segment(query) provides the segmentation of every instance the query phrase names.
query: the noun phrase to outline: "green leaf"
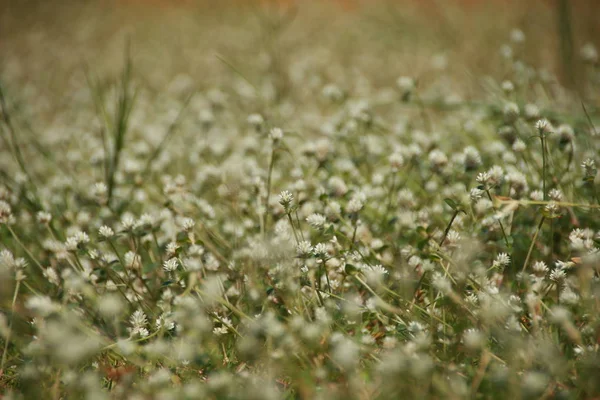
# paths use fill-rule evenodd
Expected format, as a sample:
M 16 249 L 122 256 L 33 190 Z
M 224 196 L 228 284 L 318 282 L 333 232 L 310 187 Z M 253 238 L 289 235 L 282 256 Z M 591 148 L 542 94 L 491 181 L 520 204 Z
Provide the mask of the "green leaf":
M 345 271 L 347 275 L 354 275 L 358 273 L 358 268 L 352 264 L 347 263 L 345 266 Z
M 325 235 L 330 236 L 330 235 L 332 236 L 335 232 L 335 230 L 333 224 L 330 224 L 326 230 L 324 232 Z
M 456 211 L 459 207 L 456 201 L 450 198 L 445 198 L 444 200 L 449 207 L 453 210 Z
M 507 240 L 509 247 L 509 249 L 512 249 L 514 243 L 514 239 L 512 235 L 508 236 L 507 235 Z

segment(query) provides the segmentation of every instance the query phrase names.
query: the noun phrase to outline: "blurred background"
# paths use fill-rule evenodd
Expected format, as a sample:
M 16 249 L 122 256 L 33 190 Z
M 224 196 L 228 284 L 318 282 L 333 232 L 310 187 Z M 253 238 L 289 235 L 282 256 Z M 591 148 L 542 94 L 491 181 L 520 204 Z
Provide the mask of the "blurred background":
M 600 0 L 380 0 L 278 0 L 274 1 L 228 0 L 65 0 L 61 1 L 5 0 L 0 4 L 0 79 L 28 87 L 34 93 L 51 95 L 50 106 L 60 103 L 64 93 L 80 86 L 85 67 L 102 76 L 111 76 L 122 68 L 125 42 L 131 42 L 131 56 L 140 80 L 156 90 L 193 83 L 198 89 L 216 87 L 237 74 L 259 84 L 264 79 L 275 80 L 279 95 L 285 96 L 286 87 L 309 78 L 329 81 L 359 90 L 361 80 L 368 79 L 371 86 L 388 85 L 402 75 L 409 75 L 426 82 L 441 68 L 451 78 L 443 84 L 452 86 L 463 97 L 477 96 L 483 77 L 489 76 L 500 82 L 516 68 L 532 68 L 545 79 L 554 80 L 573 90 L 583 91 L 581 76 L 585 69 L 585 51 L 600 46 Z M 306 65 L 311 65 L 311 74 L 306 73 Z

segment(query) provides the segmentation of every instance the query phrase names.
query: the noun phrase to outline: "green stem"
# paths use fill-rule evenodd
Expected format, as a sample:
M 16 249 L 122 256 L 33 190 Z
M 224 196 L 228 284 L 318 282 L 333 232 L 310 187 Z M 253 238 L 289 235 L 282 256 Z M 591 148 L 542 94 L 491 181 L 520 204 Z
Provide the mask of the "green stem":
M 328 284 L 328 288 L 330 295 L 332 292 L 331 284 L 330 282 L 325 263 L 325 259 L 322 259 L 321 262 L 321 272 L 322 276 L 324 274 L 326 278 L 327 286 Z
M 542 132 L 540 135 L 541 144 L 542 148 L 542 163 L 543 161 L 542 169 L 543 167 L 542 173 L 543 195 L 543 199 L 545 202 L 547 197 L 546 186 L 546 162 L 547 164 L 546 155 L 546 151 L 545 134 Z
M 440 248 L 442 246 L 451 228 L 453 223 L 458 215 L 460 211 L 459 210 L 455 210 L 452 217 L 445 230 L 443 236 L 440 241 L 439 244 Z M 421 276 L 414 291 L 412 304 L 414 304 L 415 300 L 416 300 L 416 296 L 425 277 L 426 273 L 425 271 Z
M 445 230 L 442 238 L 440 242 L 439 241 L 439 246 L 441 247 L 446 239 L 449 232 L 451 228 L 454 221 L 458 215 L 460 211 L 459 210 L 455 210 L 452 217 Z
M 531 257 L 533 249 L 534 246 L 540 231 L 545 220 L 545 216 L 542 216 L 542 217 L 538 225 L 533 238 L 526 257 L 522 270 L 524 273 L 526 269 Z
M 26 253 L 39 268 L 42 273 L 43 273 L 44 269 L 42 266 L 23 243 L 21 241 L 13 230 L 8 223 L 6 226 L 9 231 L 15 240 Z
M 14 317 L 15 311 L 15 306 L 20 286 L 20 280 L 17 280 L 11 306 L 11 316 L 9 324 L 7 336 L 5 340 L 5 344 L 1 362 L 0 365 L 0 375 L 3 374 L 4 368 L 5 363 L 7 358 L 8 348 L 10 342 L 11 336 Z
M 358 224 L 357 221 L 358 217 L 357 216 L 353 218 L 352 217 L 353 227 L 353 232 L 350 245 L 350 249 L 353 249 L 354 247 L 357 231 Z
M 275 162 L 275 146 L 273 145 L 270 157 L 270 160 L 268 170 L 266 194 L 265 205 L 265 223 L 264 234 L 266 234 L 269 216 L 269 211 L 268 213 L 269 207 L 270 197 L 272 178 L 272 174 Z
M 319 273 L 317 277 L 315 277 L 315 289 L 319 302 L 321 306 L 324 306 L 324 302 L 321 294 L 320 275 Z
M 508 250 L 509 248 L 509 251 L 511 247 L 509 243 L 508 237 L 507 237 L 505 229 L 500 219 L 498 219 L 498 222 L 501 229 L 501 232 L 503 236 L 503 237 Z M 490 193 L 489 189 L 486 189 L 486 193 L 487 193 L 489 199 L 492 203 L 493 205 L 493 200 Z
M 297 209 L 295 212 L 296 221 L 298 226 L 299 232 L 300 230 L 300 235 L 302 238 L 302 240 L 305 240 L 303 232 L 301 228 L 300 220 L 299 217 Z
M 296 243 L 297 244 L 299 244 L 299 239 L 290 213 L 287 213 L 288 220 L 292 229 Z
M 388 195 L 386 209 L 384 216 L 386 218 L 391 208 L 392 204 L 393 196 L 393 192 L 395 191 L 396 185 L 397 175 L 395 172 L 392 177 L 392 183 L 389 190 Z M 386 220 L 384 218 L 384 223 L 385 221 Z

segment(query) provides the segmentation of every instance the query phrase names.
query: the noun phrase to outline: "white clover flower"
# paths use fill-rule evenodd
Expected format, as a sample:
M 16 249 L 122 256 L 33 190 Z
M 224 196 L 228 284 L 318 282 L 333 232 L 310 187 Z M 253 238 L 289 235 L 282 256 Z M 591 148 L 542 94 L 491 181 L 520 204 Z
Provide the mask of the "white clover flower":
M 503 268 L 507 267 L 510 263 L 510 256 L 506 253 L 499 253 L 493 263 L 493 267 L 498 268 Z
M 348 203 L 346 207 L 346 211 L 351 214 L 357 213 L 358 212 L 364 207 L 364 203 L 357 197 L 353 197 Z
M 576 305 L 579 303 L 580 299 L 579 295 L 573 291 L 570 287 L 566 286 L 565 287 L 560 293 L 559 298 L 560 303 L 568 305 Z
M 125 253 L 123 257 L 124 261 L 126 267 L 130 268 L 134 268 L 138 266 L 139 264 L 139 257 L 136 253 L 132 251 L 129 251 Z
M 497 185 L 501 184 L 504 178 L 504 170 L 501 166 L 497 165 L 493 165 L 487 172 L 489 176 L 489 180 L 493 185 Z
M 526 143 L 522 140 L 520 139 L 516 139 L 512 146 L 513 151 L 516 153 L 520 153 L 524 152 L 527 148 L 527 147 Z
M 192 244 L 188 249 L 188 255 L 192 257 L 201 257 L 205 252 L 205 251 L 204 247 L 201 246 L 196 244 Z
M 33 296 L 28 299 L 25 304 L 26 308 L 37 314 L 42 317 L 45 317 L 51 314 L 51 313 L 56 312 L 60 309 L 60 306 L 52 301 L 49 296 L 36 295 L 38 296 Z
M 396 83 L 399 89 L 404 93 L 409 93 L 414 90 L 415 86 L 415 82 L 413 78 L 405 76 L 402 76 L 397 79 Z
M 461 236 L 459 232 L 455 230 L 451 229 L 448 233 L 447 238 L 448 243 L 451 244 L 455 244 L 459 242 L 461 238 Z
M 510 81 L 506 80 L 502 82 L 501 87 L 503 91 L 507 93 L 511 93 L 513 92 L 515 88 L 513 83 Z M 518 107 L 517 105 L 517 109 L 518 111 Z
M 272 128 L 269 133 L 269 137 L 275 142 L 279 141 L 283 138 L 284 134 L 282 129 L 277 127 L 273 128 Z
M 137 335 L 141 337 L 145 337 L 149 335 L 149 331 L 145 328 L 148 322 L 146 314 L 142 310 L 138 309 L 131 316 L 129 321 L 131 326 L 130 332 L 132 336 Z
M 328 182 L 328 186 L 336 196 L 340 196 L 340 197 L 344 195 L 348 192 L 348 188 L 343 179 L 339 177 L 335 176 L 333 176 L 329 178 Z
M 593 43 L 586 43 L 581 49 L 580 54 L 583 61 L 590 64 L 594 64 L 597 63 L 599 58 L 597 49 L 596 48 Z
M 444 294 L 448 294 L 452 292 L 452 285 L 449 279 L 445 277 L 445 276 L 438 272 L 435 272 L 432 277 L 432 285 L 439 291 Z
M 506 179 L 510 184 L 512 189 L 518 192 L 524 191 L 528 189 L 527 177 L 521 172 L 516 170 L 513 170 L 507 174 Z
M 541 261 L 538 261 L 533 264 L 532 269 L 536 275 L 544 275 L 547 273 L 548 269 L 548 268 L 545 262 Z
M 566 273 L 563 269 L 557 268 L 550 273 L 549 277 L 550 279 L 558 284 L 562 284 L 566 278 Z
M 541 134 L 547 134 L 553 132 L 554 129 L 551 124 L 547 119 L 541 119 L 536 122 L 535 127 L 537 131 Z
M 548 193 L 548 197 L 552 200 L 557 202 L 561 202 L 563 199 L 563 194 L 561 190 L 559 189 L 553 188 L 555 189 L 551 189 Z
M 396 152 L 389 156 L 388 160 L 392 169 L 392 170 L 396 171 L 401 168 L 404 164 L 404 158 L 401 153 L 397 152 Z
M 512 123 L 518 119 L 520 112 L 518 105 L 514 103 L 510 102 L 510 103 L 505 104 L 503 111 L 505 121 L 508 123 Z
M 227 334 L 232 326 L 232 321 L 227 317 L 220 317 L 221 326 L 220 327 L 216 327 L 213 329 L 213 333 L 217 336 L 221 336 Z
M 163 262 L 163 269 L 168 272 L 172 272 L 175 271 L 178 267 L 179 263 L 177 258 L 171 258 Z
M 175 255 L 180 247 L 178 243 L 174 242 L 169 242 L 167 245 L 165 250 L 168 255 Z
M 247 123 L 255 128 L 260 128 L 264 123 L 264 118 L 259 114 L 250 114 L 247 119 Z
M 555 263 L 556 268 L 567 270 L 571 269 L 575 265 L 574 262 L 570 261 L 565 261 L 557 260 Z
M 529 103 L 524 106 L 524 111 L 525 117 L 529 120 L 533 120 L 539 118 L 540 114 L 539 108 L 534 104 Z
M 134 334 L 138 334 L 139 336 L 143 338 L 149 336 L 149 332 L 147 328 L 143 327 L 136 329 Z
M 6 224 L 11 220 L 12 216 L 12 211 L 11 207 L 8 203 L 3 200 L 0 200 L 0 224 Z
M 103 197 L 107 196 L 108 192 L 108 188 L 106 184 L 103 182 L 98 182 L 93 185 L 92 190 L 92 195 L 96 197 Z
M 219 260 L 211 253 L 207 253 L 205 257 L 205 268 L 210 271 L 216 271 L 219 269 L 220 265 Z
M 470 196 L 471 201 L 475 203 L 483 197 L 484 191 L 478 188 L 472 188 L 469 193 L 469 198 Z
M 124 231 L 130 230 L 134 227 L 135 223 L 135 218 L 131 215 L 127 214 L 122 217 L 121 222 L 121 226 Z
M 99 228 L 99 235 L 104 238 L 111 238 L 115 234 L 112 228 L 109 227 L 105 225 L 104 225 Z
M 542 201 L 543 199 L 543 194 L 541 190 L 535 190 L 530 193 L 530 198 L 535 201 Z
M 332 359 L 339 365 L 346 370 L 354 368 L 357 364 L 359 360 L 360 350 L 359 346 L 350 339 L 345 337 L 336 341 L 333 347 L 332 354 Z
M 98 301 L 98 311 L 106 317 L 114 317 L 118 315 L 122 312 L 124 308 L 121 300 L 118 296 L 111 294 L 104 294 Z
M 463 151 L 465 168 L 472 170 L 478 167 L 482 164 L 482 160 L 479 151 L 475 147 L 471 146 L 467 146 Z
M 379 250 L 383 248 L 385 245 L 384 241 L 378 238 L 376 238 L 372 240 L 370 244 L 370 247 L 375 250 Z
M 518 319 L 515 315 L 510 315 L 507 320 L 504 326 L 508 331 L 519 332 L 523 331 L 522 330 L 521 324 Z
M 510 34 L 510 38 L 512 42 L 519 44 L 524 42 L 526 38 L 524 33 L 522 30 L 518 29 L 513 29 Z
M 215 327 L 213 330 L 213 334 L 217 336 L 221 336 L 227 334 L 228 330 L 229 329 L 225 326 L 220 326 L 222 327 Z
M 481 331 L 477 329 L 471 328 L 466 330 L 463 334 L 463 340 L 465 347 L 466 347 L 472 350 L 476 350 L 482 348 L 485 344 L 485 337 Z
M 326 218 L 323 214 L 313 213 L 306 218 L 307 223 L 312 227 L 316 229 L 322 229 L 324 226 L 326 222 Z
M 491 175 L 487 172 L 482 172 L 484 173 L 479 173 L 476 178 L 477 183 L 487 188 L 491 180 Z
M 1 266 L 8 269 L 15 269 L 17 264 L 15 258 L 12 252 L 6 249 L 3 249 L 0 253 L 0 266 Z
M 90 240 L 88 235 L 85 232 L 79 231 L 73 235 L 67 238 L 65 242 L 65 246 L 68 251 L 76 251 L 79 247 L 89 243 Z
M 43 274 L 46 279 L 51 283 L 56 286 L 60 286 L 60 278 L 54 268 L 49 267 L 44 269 Z
M 588 251 L 594 249 L 594 240 L 593 242 L 594 232 L 590 229 L 586 229 L 576 228 L 569 234 L 569 239 L 571 243 L 571 247 L 575 250 L 586 250 Z
M 560 215 L 560 208 L 557 203 L 553 200 L 552 199 L 549 203 L 544 206 L 544 210 L 549 214 L 555 216 Z
M 319 258 L 324 258 L 328 256 L 328 247 L 326 243 L 318 243 L 318 244 L 314 246 L 313 251 L 316 257 Z
M 559 133 L 561 143 L 567 144 L 566 143 L 572 142 L 575 137 L 575 133 L 573 129 L 570 125 L 566 124 L 561 124 L 557 130 L 558 135 Z
M 339 87 L 334 84 L 326 84 L 328 85 L 324 86 L 321 92 L 322 96 L 327 99 L 331 101 L 339 101 L 343 99 L 344 97 L 344 93 Z
M 43 211 L 39 211 L 36 215 L 37 221 L 42 224 L 48 224 L 52 220 L 52 216 L 50 213 Z
M 171 373 L 168 369 L 164 368 L 160 368 L 151 374 L 146 378 L 149 385 L 155 387 L 159 387 L 164 386 L 171 382 Z
M 582 162 L 581 166 L 584 170 L 585 177 L 588 178 L 592 178 L 596 176 L 597 171 L 594 159 L 588 158 Z
M 341 205 L 336 201 L 332 201 L 326 206 L 325 211 L 326 214 L 329 218 L 334 219 L 340 216 L 341 212 Z
M 191 218 L 185 218 L 182 222 L 182 226 L 183 230 L 187 232 L 191 231 L 194 227 L 195 225 L 195 221 Z
M 171 320 L 172 319 L 168 316 L 162 313 L 155 321 L 155 325 L 157 330 L 164 328 L 167 330 L 171 330 L 175 329 L 175 322 Z
M 554 306 L 551 310 L 551 320 L 555 323 L 562 324 L 560 323 L 568 322 L 570 318 L 570 314 L 569 310 L 561 306 Z
M 414 335 L 416 335 L 420 333 L 425 331 L 425 327 L 420 322 L 416 321 L 410 321 L 407 326 L 407 330 Z
M 477 305 L 479 301 L 478 297 L 474 294 L 472 293 L 465 297 L 465 302 L 473 306 Z
M 438 149 L 433 149 L 429 154 L 428 159 L 434 168 L 440 168 L 444 166 L 448 163 L 448 159 L 445 153 Z
M 82 232 L 84 231 L 80 231 L 76 233 L 75 236 L 78 242 L 85 244 L 89 243 L 90 239 L 86 232 Z
M 308 257 L 312 254 L 313 250 L 313 248 L 310 242 L 306 241 L 302 241 L 297 245 L 296 250 L 296 252 L 299 257 L 304 258 Z
M 206 127 L 210 126 L 214 122 L 215 118 L 213 112 L 209 109 L 202 109 L 199 114 L 198 117 L 199 121 Z
M 509 297 L 507 304 L 508 302 L 508 304 L 514 312 L 521 312 L 522 310 L 521 304 L 522 302 L 521 298 L 518 295 L 512 294 Z
M 153 226 L 156 221 L 154 217 L 147 213 L 145 213 L 140 216 L 139 220 L 135 223 L 134 227 L 142 227 Z
M 385 276 L 389 274 L 386 268 L 379 264 L 369 266 L 363 270 L 367 279 L 371 282 L 376 284 L 380 283 Z
M 279 204 L 281 204 L 284 208 L 286 212 L 289 211 L 291 203 L 293 202 L 294 198 L 293 194 L 287 190 L 283 190 L 279 195 Z

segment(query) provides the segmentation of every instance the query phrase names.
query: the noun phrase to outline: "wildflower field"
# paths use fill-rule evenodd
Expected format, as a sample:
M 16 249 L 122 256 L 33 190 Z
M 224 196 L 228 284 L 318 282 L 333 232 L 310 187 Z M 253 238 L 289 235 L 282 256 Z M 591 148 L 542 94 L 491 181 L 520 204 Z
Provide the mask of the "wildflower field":
M 600 398 L 600 74 L 598 28 L 583 21 L 599 21 L 574 3 L 567 17 L 545 2 L 420 8 L 412 2 L 382 2 L 350 7 L 321 3 L 225 7 L 213 5 L 170 7 L 67 1 L 61 6 L 27 0 L 0 7 L 0 398 L 5 399 L 581 399 Z

